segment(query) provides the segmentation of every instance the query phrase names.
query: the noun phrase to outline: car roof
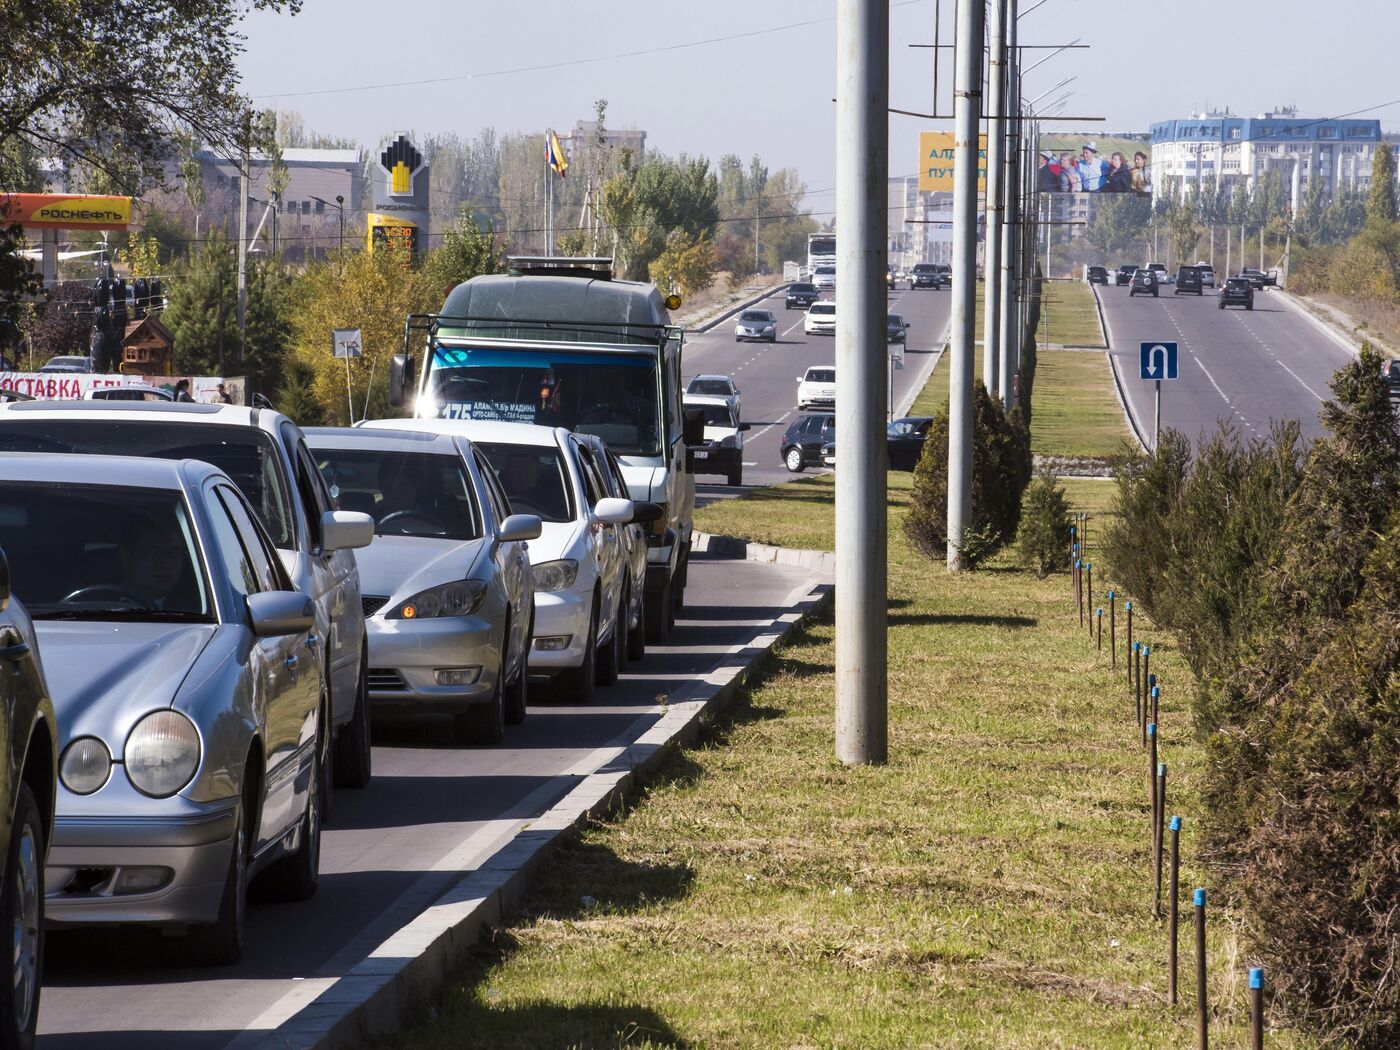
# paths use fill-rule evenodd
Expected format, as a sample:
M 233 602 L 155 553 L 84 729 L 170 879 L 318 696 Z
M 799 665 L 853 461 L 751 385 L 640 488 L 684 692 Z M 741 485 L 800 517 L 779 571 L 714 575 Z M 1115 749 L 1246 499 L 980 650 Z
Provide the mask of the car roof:
M 815 306 L 828 305 L 834 307 L 836 304 L 834 300 L 819 300 L 810 305 Z
M 834 362 L 827 364 L 815 364 L 807 366 L 806 371 L 810 372 L 816 369 L 830 369 L 834 371 L 836 366 L 835 366 Z
M 428 418 L 363 420 L 356 424 L 357 429 L 406 430 L 462 436 L 472 441 L 505 444 L 537 445 L 562 444 L 570 433 L 565 429 L 525 423 L 494 421 Z
M 66 484 L 92 484 L 175 490 L 182 489 L 187 478 L 195 484 L 208 475 L 223 475 L 221 470 L 203 461 L 191 459 L 177 460 L 141 457 L 55 453 L 0 453 L 0 481 L 35 481 Z
M 467 439 L 459 435 L 424 431 L 383 429 L 376 427 L 357 428 L 311 427 L 303 430 L 309 447 L 326 449 L 369 448 L 406 452 L 458 454 L 457 441 Z
M 722 396 L 716 395 L 692 394 L 683 394 L 683 404 L 690 405 L 706 405 L 730 407 L 730 403 L 728 399 Z
M 705 380 L 724 381 L 733 385 L 732 377 L 728 375 L 716 374 L 698 374 L 692 378 L 691 383 L 698 381 Z
M 274 429 L 278 421 L 287 418 L 274 411 L 244 406 L 232 405 L 152 401 L 118 401 L 90 400 L 55 402 L 57 401 L 35 401 L 0 404 L 0 419 L 7 413 L 14 413 L 17 418 L 31 418 L 105 419 L 115 422 L 139 418 L 147 420 L 158 419 L 163 422 L 181 422 L 249 426 L 265 430 Z

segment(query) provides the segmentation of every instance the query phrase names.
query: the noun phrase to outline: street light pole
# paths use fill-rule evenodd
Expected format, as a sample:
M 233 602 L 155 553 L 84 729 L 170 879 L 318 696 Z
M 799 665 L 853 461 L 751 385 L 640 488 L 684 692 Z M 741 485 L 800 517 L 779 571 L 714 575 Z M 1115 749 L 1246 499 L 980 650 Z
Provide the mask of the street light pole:
M 836 404 L 838 456 L 845 465 L 836 477 L 836 755 L 845 764 L 879 764 L 887 761 L 887 450 L 885 433 L 887 298 L 886 294 L 889 0 L 838 0 L 836 13 L 837 71 L 837 229 L 844 304 L 837 317 L 836 362 L 842 390 Z
M 1000 326 L 998 331 L 999 343 L 988 351 L 998 359 L 998 364 L 987 384 L 988 391 L 999 397 L 1004 408 L 1010 409 L 1012 401 L 1012 371 L 1019 346 L 1021 324 L 1016 296 L 1025 292 L 1018 286 L 1016 261 L 1018 252 L 1020 203 L 1019 188 L 1021 125 L 1019 120 L 1004 121 L 1006 141 L 1003 147 L 1004 175 L 1002 185 L 1004 209 L 1000 216 L 1005 224 L 999 243 L 1000 260 L 989 265 L 1000 265 Z M 1017 0 L 1005 0 L 1007 7 L 1005 19 L 1006 89 L 1003 100 L 1004 112 L 1021 116 L 1019 54 L 1017 47 Z
M 976 250 L 977 238 L 978 125 L 981 106 L 981 59 L 984 41 L 984 0 L 958 0 L 955 50 L 953 242 L 950 365 L 948 493 L 947 498 L 947 566 L 950 571 L 961 571 L 965 530 L 971 525 L 973 402 L 973 363 L 975 345 Z
M 1007 35 L 1007 0 L 989 0 L 990 19 L 987 30 L 989 62 L 986 79 L 988 97 L 985 208 L 984 274 L 983 379 L 988 390 L 994 393 L 998 390 L 1000 327 L 1005 319 L 1001 312 L 1004 274 L 999 265 L 1003 232 L 1002 216 L 1005 205 L 1005 170 L 1004 151 L 1008 127 L 1006 103 Z

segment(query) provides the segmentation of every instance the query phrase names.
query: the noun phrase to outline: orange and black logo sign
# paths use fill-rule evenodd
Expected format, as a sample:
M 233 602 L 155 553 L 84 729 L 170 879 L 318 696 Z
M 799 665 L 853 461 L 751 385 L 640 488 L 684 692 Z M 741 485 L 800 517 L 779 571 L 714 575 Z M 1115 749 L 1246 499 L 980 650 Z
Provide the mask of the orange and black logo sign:
M 397 196 L 413 195 L 413 176 L 423 165 L 423 157 L 404 136 L 400 136 L 381 153 L 380 162 L 385 171 L 389 173 L 389 194 Z

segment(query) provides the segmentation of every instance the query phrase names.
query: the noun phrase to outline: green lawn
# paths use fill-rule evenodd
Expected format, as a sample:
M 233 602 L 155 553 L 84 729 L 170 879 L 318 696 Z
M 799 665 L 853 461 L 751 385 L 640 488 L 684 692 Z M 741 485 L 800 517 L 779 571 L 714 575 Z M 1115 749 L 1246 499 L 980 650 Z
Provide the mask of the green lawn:
M 1116 395 L 1106 353 L 1088 351 L 1041 350 L 1037 356 L 1032 419 L 1032 448 L 1037 455 L 1089 457 L 1109 457 L 1120 451 L 1123 442 L 1132 440 Z
M 675 755 L 628 814 L 592 828 L 549 861 L 529 891 L 522 914 L 494 935 L 453 978 L 440 1015 L 386 1043 L 393 1047 L 619 1047 L 1102 1048 L 1195 1046 L 1192 966 L 1182 963 L 1183 1004 L 1165 1006 L 1165 929 L 1151 917 L 1145 763 L 1124 682 L 1076 624 L 1066 576 L 1038 580 L 1003 558 L 975 574 L 954 576 L 907 546 L 901 529 L 909 477 L 892 477 L 889 620 L 890 763 L 878 768 L 846 768 L 833 758 L 833 626 L 829 615 L 811 624 L 770 661 L 764 681 L 744 692 L 700 746 Z M 810 544 L 831 539 L 833 514 L 826 479 L 806 479 L 700 510 L 700 528 Z M 1161 724 L 1172 779 L 1170 811 L 1186 816 L 1185 854 L 1194 851 L 1201 752 L 1189 729 L 1184 666 L 1172 644 L 1138 626 L 1154 643 L 1153 667 L 1165 685 Z M 1244 1045 L 1246 957 L 1229 911 L 1214 909 L 1210 945 L 1214 1045 Z M 1271 1033 L 1273 1050 L 1299 1050 L 1312 1044 L 1290 1033 Z M 1074 488 L 1101 506 L 1104 483 L 1077 482 Z M 1189 864 L 1181 879 L 1185 896 L 1202 876 Z M 1190 958 L 1189 906 L 1181 932 L 1184 960 Z
M 1041 344 L 1073 346 L 1102 347 L 1106 346 L 1099 322 L 1096 302 L 1090 286 L 1082 282 L 1048 281 L 1043 284 L 1044 308 L 1036 336 Z

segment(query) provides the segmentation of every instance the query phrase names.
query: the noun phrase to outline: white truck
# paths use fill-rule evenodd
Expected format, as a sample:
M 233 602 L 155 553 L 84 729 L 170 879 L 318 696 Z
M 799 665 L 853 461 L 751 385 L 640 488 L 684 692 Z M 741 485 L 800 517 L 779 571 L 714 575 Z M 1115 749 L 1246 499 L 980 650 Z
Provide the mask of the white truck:
M 451 290 L 440 314 L 412 315 L 406 320 L 404 352 L 391 361 L 389 399 L 394 406 L 411 405 L 414 417 L 511 421 L 557 426 L 602 438 L 619 458 L 632 499 L 662 505 L 665 513 L 649 528 L 645 604 L 648 640 L 665 641 L 683 604 L 694 509 L 694 479 L 686 447 L 703 443 L 703 415 L 684 409 L 681 386 L 683 329 L 670 323 L 669 311 L 680 304 L 676 299 L 664 300 L 653 285 L 612 279 L 610 259 L 513 258 L 509 274 L 475 277 Z

